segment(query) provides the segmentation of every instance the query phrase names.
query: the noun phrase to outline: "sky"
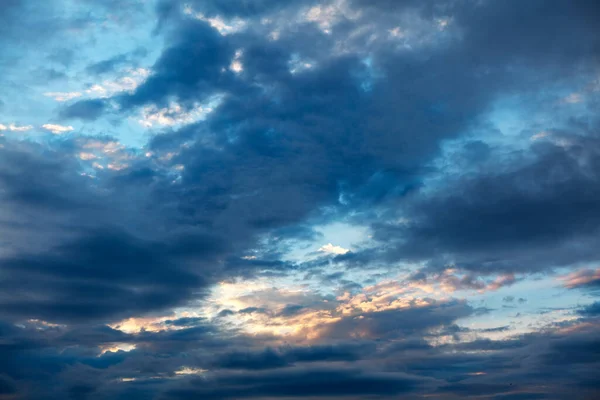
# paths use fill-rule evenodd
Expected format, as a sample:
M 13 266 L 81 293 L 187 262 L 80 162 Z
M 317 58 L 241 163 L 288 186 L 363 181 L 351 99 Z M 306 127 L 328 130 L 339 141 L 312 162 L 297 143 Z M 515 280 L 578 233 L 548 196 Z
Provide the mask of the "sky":
M 600 5 L 595 0 L 0 0 L 0 400 L 368 399 L 591 400 L 600 398 Z

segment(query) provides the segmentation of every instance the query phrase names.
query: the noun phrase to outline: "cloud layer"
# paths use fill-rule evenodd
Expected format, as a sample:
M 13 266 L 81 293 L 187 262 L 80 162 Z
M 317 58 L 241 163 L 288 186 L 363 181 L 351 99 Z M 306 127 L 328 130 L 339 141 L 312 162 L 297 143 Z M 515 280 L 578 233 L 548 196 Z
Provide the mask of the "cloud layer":
M 288 398 L 591 399 L 599 395 L 598 240 L 600 217 L 600 124 L 597 113 L 600 96 L 600 8 L 596 1 L 386 1 L 341 0 L 323 1 L 53 1 L 11 0 L 0 3 L 0 86 L 0 339 L 0 399 L 284 399 Z

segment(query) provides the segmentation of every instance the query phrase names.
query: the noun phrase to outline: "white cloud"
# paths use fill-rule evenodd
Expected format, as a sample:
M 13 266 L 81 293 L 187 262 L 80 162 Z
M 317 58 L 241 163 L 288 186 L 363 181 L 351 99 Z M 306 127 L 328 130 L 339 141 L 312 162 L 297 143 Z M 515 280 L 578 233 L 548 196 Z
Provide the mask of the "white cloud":
M 154 106 L 145 107 L 142 112 L 142 118 L 138 121 L 143 127 L 150 128 L 156 125 L 165 126 L 173 126 L 187 124 L 203 119 L 205 115 L 209 113 L 213 110 L 212 107 L 207 106 L 197 105 L 189 111 L 185 110 L 178 103 L 172 103 L 167 107 L 160 109 Z
M 318 249 L 319 252 L 322 252 L 330 254 L 341 255 L 348 253 L 350 250 L 344 248 L 340 246 L 334 246 L 333 244 L 329 243 L 325 245 Z
M 530 139 L 531 141 L 535 141 L 541 139 L 550 135 L 550 133 L 546 131 L 542 131 L 538 133 L 531 136 Z
M 127 76 L 114 80 L 106 80 L 99 84 L 92 85 L 86 92 L 89 95 L 104 98 L 109 97 L 120 92 L 132 92 L 147 79 L 150 74 L 149 70 L 142 68 L 129 70 Z
M 6 125 L 0 124 L 0 131 L 6 131 L 6 130 L 18 132 L 24 132 L 32 129 L 33 127 L 32 125 L 20 126 L 14 125 L 16 124 L 11 124 L 7 126 Z
M 450 24 L 451 20 L 450 18 L 440 18 L 442 19 L 437 19 L 437 23 L 439 31 L 440 30 L 444 30 Z
M 93 160 L 98 158 L 95 154 L 86 152 L 80 152 L 79 154 L 79 158 L 84 161 Z
M 391 29 L 388 31 L 391 37 L 398 38 L 404 38 L 405 36 L 405 32 L 398 27 L 394 27 L 396 28 Z
M 240 61 L 235 60 L 231 63 L 230 68 L 231 70 L 236 73 L 239 73 L 243 71 L 243 67 Z
M 108 343 L 110 344 L 102 345 L 100 346 L 101 350 L 101 354 L 103 354 L 107 352 L 113 352 L 115 353 L 120 351 L 129 352 L 137 348 L 135 344 L 125 343 Z
M 338 9 L 334 6 L 322 6 L 318 5 L 320 6 L 315 6 L 309 9 L 305 15 L 306 21 L 314 22 L 320 27 L 322 31 L 328 34 L 331 33 L 331 28 L 338 19 Z
M 101 152 L 105 154 L 111 154 L 118 153 L 122 152 L 125 148 L 122 144 L 116 141 L 105 141 L 92 139 L 86 141 L 82 146 L 83 148 L 92 150 L 96 150 Z
M 307 60 L 303 60 L 296 54 L 294 55 L 293 55 L 288 63 L 289 69 L 292 74 L 294 74 L 310 69 L 314 67 L 313 63 Z
M 82 95 L 82 93 L 78 92 L 46 92 L 43 96 L 55 98 L 54 99 L 55 101 L 62 102 L 68 101 L 75 98 L 83 96 Z
M 96 139 L 80 138 L 77 141 L 81 149 L 78 154 L 78 158 L 84 161 L 91 161 L 93 169 L 100 170 L 106 170 L 119 171 L 128 168 L 133 157 L 126 147 L 117 141 L 105 141 Z
M 323 32 L 327 34 L 331 34 L 331 28 L 342 20 L 355 20 L 361 16 L 361 11 L 355 10 L 348 6 L 348 2 L 344 0 L 337 0 L 329 5 L 318 5 L 311 8 L 306 11 L 303 16 L 305 21 L 316 23 Z
M 567 96 L 562 100 L 566 103 L 573 104 L 579 103 L 583 101 L 583 96 L 579 93 L 571 93 L 571 94 Z
M 278 40 L 281 34 L 279 30 L 273 30 L 268 36 L 271 40 L 275 41 Z
M 177 375 L 201 375 L 203 374 L 208 371 L 204 369 L 185 367 L 184 367 L 174 372 Z
M 229 21 L 226 21 L 219 17 L 210 18 L 201 13 L 195 13 L 191 7 L 187 7 L 183 10 L 186 14 L 191 16 L 196 19 L 204 21 L 210 24 L 210 26 L 217 30 L 223 36 L 238 32 L 246 28 L 246 22 L 239 18 L 235 18 Z
M 107 165 L 108 169 L 115 171 L 120 171 L 124 169 L 128 168 L 128 164 L 112 163 Z
M 56 124 L 45 124 L 41 126 L 47 130 L 53 133 L 54 134 L 60 134 L 68 132 L 73 130 L 74 128 L 71 126 L 64 126 Z
M 234 58 L 231 63 L 229 69 L 234 72 L 237 73 L 241 73 L 243 70 L 243 65 L 240 60 L 241 57 L 243 53 L 242 50 L 237 50 L 235 54 Z
M 17 126 L 13 124 L 12 123 L 9 127 L 9 128 L 11 131 L 15 131 L 22 132 L 30 130 L 34 127 L 30 125 L 24 126 Z

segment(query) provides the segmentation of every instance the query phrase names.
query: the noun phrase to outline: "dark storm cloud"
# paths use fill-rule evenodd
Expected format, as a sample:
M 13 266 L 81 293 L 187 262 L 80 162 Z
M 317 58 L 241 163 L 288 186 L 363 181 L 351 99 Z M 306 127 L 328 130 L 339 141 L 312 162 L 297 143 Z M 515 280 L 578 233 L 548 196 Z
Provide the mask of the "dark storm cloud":
M 447 346 L 457 352 L 452 355 L 446 351 L 441 353 L 435 352 L 423 353 L 416 357 L 406 361 L 409 371 L 443 379 L 449 383 L 441 386 L 437 389 L 439 398 L 449 398 L 480 395 L 494 398 L 516 393 L 533 393 L 542 398 L 555 399 L 568 398 L 571 387 L 561 383 L 549 384 L 555 379 L 573 380 L 582 383 L 588 380 L 587 374 L 598 362 L 594 349 L 595 333 L 598 326 L 588 327 L 575 323 L 569 332 L 562 332 L 558 329 L 540 333 L 527 334 L 509 339 L 492 341 L 476 341 L 468 343 Z M 590 396 L 597 388 L 579 386 L 581 397 Z M 565 351 L 567 347 L 574 350 L 573 354 Z M 566 374 L 564 368 L 568 365 L 570 369 Z M 590 356 L 584 356 L 586 348 Z
M 9 148 L 2 151 L 2 158 L 0 162 L 0 186 L 2 190 L 0 197 L 4 204 L 9 203 L 19 206 L 50 210 L 71 209 L 85 206 L 82 202 L 80 195 L 83 190 L 80 185 L 82 181 L 76 178 L 70 180 L 68 170 L 77 166 L 76 162 L 66 154 L 59 152 L 52 152 L 52 157 L 45 157 L 40 154 L 44 149 L 40 146 L 32 146 L 28 148 L 15 145 L 15 152 Z
M 580 310 L 577 312 L 581 315 L 591 317 L 595 317 L 600 316 L 600 302 L 596 302 L 584 307 Z
M 314 365 L 304 364 L 292 367 L 284 362 L 286 357 L 299 351 L 312 353 L 317 349 L 297 348 L 276 350 L 268 349 L 263 352 L 234 356 L 239 363 L 235 364 L 236 371 L 222 371 L 197 381 L 190 381 L 188 385 L 178 383 L 174 389 L 167 389 L 165 396 L 177 398 L 203 395 L 209 398 L 288 396 L 295 397 L 310 396 L 349 398 L 353 399 L 376 394 L 384 398 L 393 398 L 403 392 L 407 396 L 416 389 L 420 393 L 431 393 L 441 399 L 463 396 L 487 395 L 493 398 L 518 393 L 531 393 L 533 397 L 562 399 L 572 394 L 573 388 L 557 381 L 562 377 L 583 384 L 578 389 L 582 396 L 591 395 L 598 385 L 584 383 L 598 374 L 588 375 L 598 363 L 594 350 L 597 345 L 595 335 L 597 327 L 587 327 L 576 324 L 570 326 L 571 333 L 556 331 L 524 335 L 514 339 L 496 341 L 497 345 L 463 347 L 450 344 L 439 347 L 418 345 L 414 340 L 404 347 L 382 347 L 377 350 L 370 346 L 381 346 L 383 342 L 363 342 L 365 347 L 356 347 L 359 358 L 336 357 L 332 359 L 357 364 L 338 364 L 334 375 Z M 342 390 L 337 384 L 328 386 L 312 379 L 320 374 L 325 378 L 341 384 L 346 373 L 361 382 L 360 388 L 352 386 L 354 392 Z M 375 381 L 361 379 L 363 375 L 388 377 L 391 381 L 384 380 L 375 385 Z M 398 387 L 406 378 L 412 381 L 412 389 Z M 359 365 L 368 366 L 370 372 L 366 373 L 356 369 Z M 312 388 L 304 390 L 299 387 L 313 384 Z M 261 366 L 266 367 L 269 371 L 257 371 Z M 320 361 L 322 357 L 314 357 L 311 361 Z M 381 365 L 385 365 L 385 373 L 380 372 Z M 472 350 L 476 349 L 485 350 L 485 354 Z M 232 359 L 226 352 L 224 359 Z M 565 366 L 571 368 L 565 373 Z M 396 383 L 390 387 L 392 380 Z
M 404 89 L 405 93 L 421 93 L 423 105 L 418 108 L 413 104 L 395 98 L 381 87 L 368 98 L 354 86 L 340 83 L 353 80 L 346 71 L 361 67 L 357 60 L 333 63 L 303 77 L 292 78 L 284 65 L 291 52 L 285 52 L 281 45 L 267 43 L 253 44 L 244 54 L 244 63 L 248 76 L 260 77 L 266 85 L 275 85 L 275 91 L 270 96 L 280 97 L 278 103 L 271 102 L 255 90 L 238 92 L 243 85 L 232 87 L 227 82 L 232 79 L 231 73 L 220 74 L 220 70 L 228 63 L 232 55 L 231 45 L 215 31 L 199 21 L 182 30 L 181 38 L 165 51 L 155 67 L 157 73 L 131 96 L 122 100 L 127 106 L 152 101 L 163 102 L 166 96 L 173 95 L 183 100 L 202 100 L 216 89 L 234 91 L 209 122 L 208 129 L 217 132 L 228 131 L 241 142 L 229 146 L 230 161 L 220 165 L 227 158 L 217 153 L 219 163 L 193 165 L 195 157 L 188 159 L 191 153 L 206 152 L 201 148 L 191 150 L 178 159 L 194 167 L 186 169 L 186 178 L 205 175 L 204 171 L 235 165 L 245 159 L 245 166 L 220 175 L 219 187 L 212 190 L 231 191 L 223 185 L 229 181 L 251 183 L 254 177 L 239 175 L 261 167 L 251 159 L 258 156 L 268 171 L 271 165 L 279 165 L 278 159 L 297 152 L 297 145 L 305 142 L 306 153 L 301 152 L 289 166 L 319 166 L 295 178 L 309 182 L 322 173 L 321 183 L 304 188 L 298 185 L 292 185 L 287 192 L 304 200 L 332 198 L 340 184 L 344 187 L 349 184 L 347 196 L 360 201 L 362 196 L 353 185 L 370 177 L 359 173 L 356 182 L 345 182 L 351 174 L 344 176 L 331 169 L 337 164 L 362 170 L 377 159 L 381 162 L 365 169 L 376 175 L 378 169 L 391 167 L 397 170 L 387 174 L 392 178 L 384 182 L 380 196 L 396 192 L 395 181 L 408 166 L 392 164 L 420 155 L 429 156 L 436 147 L 436 134 L 411 142 L 405 133 L 411 131 L 435 132 L 440 125 L 447 134 L 459 129 L 456 117 L 464 110 L 476 111 L 474 105 L 480 103 L 484 88 L 478 88 L 468 71 L 474 67 L 456 60 L 443 64 L 429 60 L 426 66 L 411 59 L 395 58 L 381 60 L 383 68 L 388 62 L 386 87 L 393 88 L 395 81 L 406 83 L 410 74 L 438 75 L 440 70 L 454 78 L 426 82 L 427 86 L 414 85 Z M 353 131 L 353 127 L 365 128 L 365 123 L 353 120 L 351 114 L 355 109 L 364 109 L 368 118 L 370 109 L 377 110 L 376 123 L 389 129 L 394 126 L 403 127 L 391 132 L 378 132 L 377 126 L 367 126 L 373 133 L 367 136 L 367 142 L 361 145 L 362 130 Z M 326 142 L 318 130 L 325 129 L 335 121 L 348 121 L 343 138 L 329 129 Z M 435 107 L 438 98 L 445 98 L 456 110 L 446 110 L 447 115 L 431 112 L 426 106 Z M 267 193 L 274 203 L 291 203 L 284 193 Z M 449 98 L 448 94 L 460 92 L 457 87 L 481 90 L 477 93 L 465 93 L 462 98 Z M 190 58 L 189 53 L 202 59 L 202 68 L 185 67 L 194 65 L 194 56 Z M 268 216 L 264 221 L 285 222 L 287 218 Z M 291 168 L 286 175 L 293 176 L 300 174 L 301 168 Z M 312 193 L 306 191 L 320 186 L 327 191 Z M 261 187 L 251 192 L 262 199 Z M 319 115 L 319 109 L 329 111 L 327 116 Z M 289 123 L 273 125 L 273 121 L 291 121 Z M 402 62 L 408 62 L 406 68 L 396 68 Z M 405 155 L 401 158 L 395 157 L 398 149 Z M 386 110 L 385 104 L 394 104 L 394 109 Z M 485 86 L 498 79 L 491 76 Z M 210 58 L 203 57 L 204 51 L 210 51 Z M 343 98 L 354 99 L 350 102 L 340 102 Z M 364 192 L 374 193 L 367 185 Z M 206 129 L 198 126 L 198 135 Z M 458 77 L 470 82 L 463 85 Z M 355 149 L 344 150 L 351 143 Z M 311 133 L 316 121 L 318 129 Z M 411 167 L 420 162 L 418 157 Z M 231 202 L 222 202 L 222 208 Z M 412 115 L 409 120 L 402 115 Z M 388 165 L 393 155 L 395 161 Z
M 165 325 L 180 326 L 184 327 L 189 326 L 193 326 L 203 322 L 204 318 L 193 318 L 187 317 L 185 318 L 181 318 L 174 320 L 168 320 L 164 321 Z
M 496 165 L 476 175 L 468 175 L 451 182 L 433 195 L 416 196 L 404 205 L 411 221 L 400 226 L 376 225 L 376 233 L 382 240 L 399 238 L 398 253 L 408 257 L 430 257 L 432 250 L 440 257 L 446 256 L 448 262 L 456 262 L 460 267 L 489 272 L 507 272 L 529 271 L 596 259 L 598 255 L 596 237 L 600 224 L 598 202 L 600 198 L 598 168 L 600 142 L 597 138 L 571 135 L 572 145 L 562 146 L 547 142 L 534 147 L 535 154 L 532 159 L 515 158 L 510 164 Z
M 356 361 L 366 356 L 371 352 L 375 350 L 375 346 L 371 343 L 347 344 L 342 344 L 332 345 L 321 345 L 306 347 L 286 347 L 279 349 L 267 348 L 258 352 L 239 352 L 227 353 L 219 356 L 212 364 L 212 368 L 253 370 L 270 369 L 288 366 L 300 363 L 308 363 L 328 361 L 330 362 L 339 361 Z
M 7 143 L 2 150 L 0 182 L 3 211 L 0 228 L 6 235 L 2 245 L 10 244 L 12 251 L 4 253 L 0 259 L 0 265 L 5 273 L 1 277 L 0 313 L 16 318 L 37 318 L 56 321 L 104 320 L 176 304 L 207 285 L 202 273 L 188 269 L 187 262 L 194 258 L 201 258 L 206 262 L 225 249 L 219 238 L 188 229 L 186 235 L 175 233 L 170 239 L 159 241 L 155 235 L 149 234 L 142 235 L 139 229 L 144 226 L 160 224 L 162 217 L 168 216 L 168 209 L 162 208 L 161 218 L 152 215 L 154 207 L 132 214 L 124 209 L 115 208 L 123 195 L 138 199 L 138 205 L 147 204 L 148 181 L 137 182 L 106 177 L 110 188 L 99 188 L 88 178 L 78 175 L 79 166 L 72 154 L 80 149 L 74 142 L 64 142 L 56 152 L 38 146 Z M 129 191 L 139 184 L 147 189 Z M 96 141 L 101 146 L 110 142 Z M 207 271 L 207 277 L 213 274 Z
M 258 353 L 231 353 L 221 358 L 216 366 L 220 368 L 233 369 L 247 369 L 251 370 L 258 369 L 269 369 L 283 367 L 289 365 L 288 361 L 282 356 L 273 350 L 268 348 L 263 351 Z
M 493 399 L 498 400 L 527 400 L 532 399 L 530 400 L 541 399 L 548 399 L 548 393 L 525 392 L 520 393 L 508 394 L 501 394 L 493 397 Z
M 332 369 L 316 369 L 310 370 L 294 369 L 277 371 L 271 373 L 235 375 L 219 379 L 211 385 L 204 382 L 197 382 L 188 388 L 175 389 L 166 393 L 165 398 L 172 399 L 182 399 L 200 396 L 207 399 L 223 399 L 273 397 L 356 397 L 373 395 L 384 396 L 393 396 L 412 392 L 418 390 L 423 383 L 423 379 L 398 373 L 370 373 L 354 370 Z
M 154 74 L 136 90 L 134 94 L 123 97 L 120 102 L 127 108 L 146 104 L 151 102 L 161 104 L 168 98 L 172 96 L 183 102 L 204 100 L 208 96 L 214 93 L 216 88 L 227 83 L 230 78 L 227 74 L 222 74 L 222 69 L 229 65 L 234 51 L 226 40 L 214 29 L 207 23 L 198 20 L 197 22 L 185 22 L 177 29 L 177 36 L 171 46 L 164 50 L 160 58 L 153 67 Z
M 561 69 L 569 69 L 573 62 L 598 63 L 598 51 L 600 43 L 600 35 L 595 28 L 596 21 L 600 16 L 600 7 L 595 0 L 578 0 L 567 3 L 554 2 L 550 4 L 542 0 L 534 0 L 524 4 L 518 1 L 490 2 L 473 7 L 466 6 L 456 13 L 457 22 L 464 28 L 465 34 L 469 39 L 474 56 L 484 58 L 490 61 L 513 62 L 527 61 L 537 63 L 551 62 L 560 65 Z M 582 41 L 575 40 L 583 37 L 587 39 Z M 518 14 L 518 20 L 513 19 Z M 553 34 L 546 34 L 551 30 Z
M 435 270 L 450 263 L 470 272 L 454 287 L 480 290 L 486 286 L 476 273 L 530 272 L 598 259 L 600 141 L 596 122 L 580 120 L 521 151 L 506 155 L 485 142 L 466 137 L 458 165 L 467 171 L 428 188 L 442 143 L 466 135 L 501 96 L 542 91 L 553 84 L 585 79 L 598 61 L 598 5 L 592 1 L 552 2 L 483 2 L 350 1 L 364 12 L 355 20 L 344 18 L 327 35 L 315 22 L 297 21 L 297 12 L 313 2 L 268 2 L 192 1 L 191 6 L 208 16 L 243 17 L 251 24 L 280 11 L 285 18 L 279 40 L 271 40 L 258 24 L 241 33 L 222 35 L 207 22 L 182 18 L 179 2 L 161 3 L 158 34 L 165 38 L 165 47 L 152 69 L 153 74 L 132 93 L 75 102 L 59 111 L 61 118 L 95 121 L 110 111 L 125 118 L 147 106 L 161 107 L 175 99 L 185 108 L 221 95 L 221 102 L 205 120 L 156 135 L 149 146 L 158 159 L 124 151 L 119 156 L 130 165 L 125 171 L 97 170 L 94 179 L 80 174 L 91 168 L 76 156 L 86 148 L 76 137 L 31 144 L 0 136 L 0 317 L 0 394 L 42 399 L 145 398 L 280 398 L 285 397 L 352 398 L 413 396 L 515 398 L 583 398 L 597 390 L 598 348 L 597 303 L 577 311 L 583 319 L 541 332 L 496 341 L 476 335 L 507 333 L 505 327 L 477 330 L 461 328 L 456 321 L 482 312 L 462 300 L 428 301 L 428 305 L 345 316 L 323 328 L 314 346 L 277 348 L 268 344 L 273 338 L 224 329 L 235 311 L 225 310 L 212 322 L 194 317 L 166 320 L 163 325 L 177 330 L 131 334 L 103 325 L 127 317 L 149 315 L 201 299 L 211 284 L 236 276 L 251 277 L 262 271 L 281 274 L 324 267 L 332 263 L 369 270 L 372 262 L 420 261 Z M 319 213 L 326 207 L 372 226 L 379 247 L 297 265 L 280 259 L 284 239 L 315 238 L 307 221 L 332 222 Z M 11 0 L 0 3 L 0 42 L 40 44 L 54 29 L 50 1 L 35 10 L 32 2 Z M 402 12 L 418 11 L 416 21 L 434 33 L 412 39 L 402 50 L 376 38 L 388 36 Z M 120 18 L 138 10 L 139 2 L 86 1 Z M 126 60 L 119 56 L 90 66 L 87 71 L 102 75 Z M 311 68 L 295 73 L 289 70 L 296 57 L 312 60 Z M 56 52 L 51 61 L 69 66 L 75 50 Z M 288 304 L 277 317 L 302 315 L 305 305 Z M 210 370 L 199 377 L 181 377 L 175 372 L 184 367 Z M 98 353 L 119 343 L 137 347 L 130 352 Z M 268 257 L 252 260 L 240 258 L 250 249 L 264 250 Z M 243 70 L 236 74 L 228 66 L 239 48 Z M 237 312 L 250 318 L 268 311 L 252 306 Z M 263 233 L 281 237 L 272 247 L 257 240 Z M 452 21 L 447 36 L 436 25 L 443 16 Z M 0 68 L 14 61 L 19 52 L 12 50 Z M 595 286 L 594 279 L 571 287 Z M 95 138 L 100 149 L 111 140 Z M 472 342 L 452 343 L 472 335 Z M 167 162 L 159 157 L 173 151 Z M 404 224 L 390 224 L 404 216 Z M 414 279 L 429 278 L 424 271 Z
M 259 203 L 286 204 L 285 210 L 277 208 L 263 209 L 253 219 L 245 221 L 254 229 L 264 229 L 294 223 L 311 209 L 341 197 L 349 205 L 369 204 L 390 197 L 405 195 L 419 185 L 418 166 L 436 154 L 439 140 L 453 136 L 470 122 L 466 115 L 475 115 L 497 94 L 520 82 L 537 85 L 526 72 L 521 76 L 487 64 L 488 60 L 448 58 L 452 51 L 475 51 L 476 42 L 469 42 L 476 34 L 468 35 L 466 42 L 432 52 L 426 48 L 429 57 L 425 64 L 409 54 L 393 55 L 382 52 L 375 55 L 375 63 L 387 79 L 375 83 L 370 92 L 362 92 L 355 79 L 365 69 L 361 61 L 350 57 L 324 61 L 315 70 L 292 76 L 285 65 L 295 46 L 302 46 L 300 37 L 283 43 L 261 42 L 256 37 L 244 50 L 244 73 L 235 80 L 230 72 L 220 72 L 232 57 L 232 44 L 203 23 L 194 23 L 182 30 L 187 33 L 166 51 L 157 64 L 157 74 L 130 97 L 123 100 L 128 106 L 152 100 L 161 103 L 170 95 L 186 100 L 205 100 L 207 96 L 220 90 L 228 94 L 207 122 L 157 139 L 171 147 L 201 136 L 210 137 L 221 146 L 218 151 L 208 150 L 203 142 L 184 151 L 176 160 L 187 166 L 182 180 L 195 189 L 186 206 L 202 219 L 197 207 L 225 212 L 224 218 L 247 217 L 246 209 L 260 210 Z M 180 54 L 200 54 L 209 47 L 213 50 L 201 69 L 190 70 L 180 60 Z M 269 91 L 249 90 L 244 76 L 252 77 Z M 441 246 L 450 246 L 461 237 L 450 234 Z M 495 221 L 473 217 L 483 227 L 491 227 Z M 471 146 L 469 151 L 478 154 L 489 149 Z M 509 9 L 503 9 L 501 21 L 510 20 Z M 432 204 L 433 212 L 444 209 L 444 205 Z M 465 246 L 476 246 L 478 241 L 469 242 L 465 237 Z M 487 13 L 488 9 L 477 7 L 476 13 Z M 419 76 L 429 76 L 428 80 L 412 79 Z M 485 64 L 486 76 L 478 73 Z M 472 16 L 464 10 L 466 22 Z M 244 188 L 243 193 L 235 193 L 236 188 Z M 410 93 L 418 93 L 419 98 L 410 97 Z M 498 202 L 515 200 L 498 198 Z M 231 194 L 239 198 L 232 202 Z M 473 237 L 481 241 L 489 238 Z
M 55 393 L 57 399 L 64 390 L 85 383 L 107 396 L 113 390 L 119 393 L 129 390 L 140 395 L 145 385 L 152 384 L 157 398 L 186 398 L 192 396 L 207 398 L 246 398 L 319 396 L 354 399 L 377 395 L 383 398 L 394 398 L 401 394 L 430 393 L 441 399 L 470 395 L 505 396 L 510 391 L 534 393 L 545 398 L 562 399 L 575 388 L 563 385 L 564 380 L 583 383 L 577 390 L 583 396 L 598 388 L 589 380 L 594 378 L 597 365 L 597 327 L 575 324 L 565 326 L 569 331 L 554 330 L 543 333 L 530 334 L 507 340 L 490 341 L 469 346 L 449 344 L 438 346 L 425 345 L 417 339 L 407 340 L 403 347 L 396 338 L 389 342 L 364 338 L 355 343 L 304 347 L 287 347 L 249 351 L 247 346 L 260 346 L 259 342 L 224 341 L 221 346 L 198 347 L 197 340 L 211 340 L 210 330 L 203 329 L 200 334 L 147 333 L 140 337 L 128 336 L 103 327 L 89 332 L 75 331 L 57 336 L 59 341 L 45 341 L 44 346 L 64 343 L 90 345 L 115 341 L 147 342 L 140 351 L 109 353 L 97 358 L 97 350 L 87 353 L 82 349 L 59 353 L 38 350 L 3 353 L 0 372 L 12 373 L 17 366 L 20 380 L 42 372 L 48 376 L 60 376 L 62 386 L 46 385 L 41 393 Z M 194 379 L 174 379 L 174 371 L 184 366 L 210 369 L 207 375 Z M 154 346 L 173 341 L 180 342 L 183 337 L 196 343 L 191 347 L 154 347 L 161 355 L 148 351 Z M 120 377 L 136 378 L 141 381 L 115 385 L 114 380 Z M 25 332 L 16 327 L 12 337 L 23 336 Z M 336 362 L 335 368 L 323 366 L 322 362 Z M 237 352 L 231 352 L 231 346 L 240 348 Z M 3 343 L 9 337 L 2 333 Z
M 129 105 L 152 100 L 162 103 L 169 94 L 184 100 L 202 100 L 216 89 L 224 90 L 227 96 L 206 121 L 172 134 L 161 135 L 155 142 L 163 148 L 177 148 L 185 141 L 201 140 L 185 148 L 173 161 L 187 166 L 181 180 L 189 190 L 182 206 L 203 223 L 207 223 L 205 215 L 217 216 L 220 221 L 236 220 L 247 226 L 235 234 L 277 228 L 296 223 L 317 207 L 342 199 L 349 205 L 371 204 L 386 197 L 403 195 L 418 184 L 417 174 L 421 163 L 436 154 L 439 140 L 456 135 L 468 122 L 467 111 L 475 111 L 498 89 L 497 80 L 490 79 L 472 84 L 471 66 L 459 60 L 448 61 L 444 54 L 431 54 L 427 64 L 409 54 L 401 56 L 382 54 L 378 64 L 387 76 L 386 81 L 375 82 L 369 92 L 364 91 L 357 76 L 366 73 L 364 62 L 355 56 L 343 56 L 324 60 L 315 70 L 294 75 L 289 72 L 287 63 L 299 38 L 282 43 L 254 40 L 244 51 L 244 72 L 235 85 L 227 86 L 232 73 L 219 71 L 230 60 L 220 54 L 232 56 L 225 39 L 203 24 L 197 23 L 188 28 L 202 37 L 201 45 L 189 33 L 167 50 L 157 64 L 158 72 L 132 95 L 122 100 Z M 177 54 L 187 54 L 198 46 L 200 53 L 211 46 L 226 46 L 225 50 L 216 49 L 199 70 L 188 71 Z M 435 109 L 441 98 L 449 104 L 442 113 Z M 421 98 L 414 102 L 410 100 L 410 93 L 420 93 Z M 412 79 L 421 75 L 433 76 L 428 80 Z M 408 134 L 416 131 L 424 132 L 420 135 Z M 217 146 L 206 146 L 207 141 Z M 220 78 L 210 79 L 216 73 Z
M 34 255 L 16 257 L 2 260 L 2 269 L 11 273 L 2 283 L 3 293 L 0 311 L 16 316 L 29 315 L 54 321 L 87 320 L 114 316 L 124 313 L 148 311 L 176 304 L 185 292 L 201 285 L 201 280 L 193 274 L 176 268 L 163 254 L 156 243 L 140 241 L 118 230 L 108 230 L 89 234 L 74 242 L 52 250 L 42 256 Z M 27 293 L 43 296 L 42 300 L 28 299 Z
M 558 338 L 553 341 L 548 352 L 543 355 L 543 360 L 550 365 L 581 364 L 593 364 L 598 365 L 600 354 L 600 339 L 591 335 L 587 336 L 579 335 L 578 340 L 575 340 L 571 337 Z
M 5 396 L 13 395 L 17 393 L 17 390 L 15 382 L 9 377 L 8 376 L 0 375 L 0 396 L 4 397 Z
M 576 0 L 568 3 L 554 2 L 549 3 L 543 0 L 535 0 L 524 3 L 517 0 L 499 1 L 467 1 L 461 2 L 435 1 L 353 0 L 352 3 L 366 10 L 383 12 L 393 16 L 396 11 L 413 10 L 425 18 L 438 18 L 449 17 L 459 28 L 464 40 L 464 54 L 472 58 L 474 62 L 487 63 L 531 63 L 546 67 L 548 62 L 562 69 L 568 69 L 575 63 L 581 62 L 586 64 L 599 62 L 598 51 L 600 44 L 600 35 L 595 26 L 600 14 L 600 8 L 595 0 Z M 577 39 L 585 37 L 583 41 Z
M 501 326 L 499 327 L 482 329 L 479 331 L 486 333 L 501 332 L 505 332 L 510 330 L 510 326 Z
M 412 307 L 405 309 L 395 309 L 371 313 L 365 313 L 358 316 L 351 316 L 343 318 L 326 329 L 325 336 L 339 338 L 352 337 L 356 335 L 376 339 L 382 339 L 417 333 L 432 328 L 450 324 L 457 319 L 469 316 L 473 313 L 473 308 L 462 302 L 450 302 L 446 303 L 435 303 L 421 307 Z

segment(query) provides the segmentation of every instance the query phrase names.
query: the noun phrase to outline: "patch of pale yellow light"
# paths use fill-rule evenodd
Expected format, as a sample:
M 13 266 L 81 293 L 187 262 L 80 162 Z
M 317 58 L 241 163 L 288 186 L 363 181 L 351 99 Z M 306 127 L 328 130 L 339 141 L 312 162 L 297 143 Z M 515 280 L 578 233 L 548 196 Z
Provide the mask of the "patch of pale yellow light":
M 102 355 L 108 352 L 115 352 L 122 351 L 129 352 L 135 349 L 136 345 L 135 344 L 125 343 L 113 343 L 109 344 L 100 346 L 101 351 L 100 355 Z
M 207 372 L 208 372 L 208 370 L 197 368 L 184 367 L 179 370 L 175 371 L 176 376 L 177 375 L 201 375 Z

